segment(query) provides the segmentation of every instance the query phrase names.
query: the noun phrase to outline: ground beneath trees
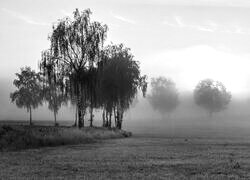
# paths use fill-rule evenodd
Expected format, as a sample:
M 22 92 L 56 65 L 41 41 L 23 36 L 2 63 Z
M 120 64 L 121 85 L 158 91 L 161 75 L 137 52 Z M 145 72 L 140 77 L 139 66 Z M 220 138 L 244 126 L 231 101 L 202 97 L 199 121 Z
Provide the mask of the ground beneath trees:
M 56 147 L 26 150 L 15 152 L 0 152 L 0 175 L 1 179 L 74 179 L 169 179 L 250 179 L 250 141 L 241 139 L 189 138 L 190 139 L 180 138 L 152 137 L 135 135 L 134 137 L 122 139 L 113 139 L 91 144 L 79 145 L 71 145 Z

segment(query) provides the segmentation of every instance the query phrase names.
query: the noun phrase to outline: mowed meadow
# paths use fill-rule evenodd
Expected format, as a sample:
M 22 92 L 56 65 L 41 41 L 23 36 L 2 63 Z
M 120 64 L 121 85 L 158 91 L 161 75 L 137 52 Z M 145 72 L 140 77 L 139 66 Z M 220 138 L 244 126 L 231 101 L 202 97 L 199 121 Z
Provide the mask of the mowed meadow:
M 150 136 L 141 134 L 125 139 L 115 139 L 98 142 L 85 145 L 72 145 L 25 150 L 24 151 L 0 152 L 0 175 L 1 179 L 94 179 L 188 179 L 250 179 L 250 162 L 249 158 L 250 154 L 249 148 L 250 144 L 249 138 L 228 138 L 224 137 L 218 138 L 187 138 L 181 137 L 177 138 L 164 136 Z

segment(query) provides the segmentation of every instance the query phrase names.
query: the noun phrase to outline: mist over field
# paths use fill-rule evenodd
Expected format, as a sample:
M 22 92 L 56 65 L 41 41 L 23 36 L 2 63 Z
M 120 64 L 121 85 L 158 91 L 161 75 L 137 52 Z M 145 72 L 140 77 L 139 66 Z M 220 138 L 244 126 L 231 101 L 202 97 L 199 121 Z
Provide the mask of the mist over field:
M 250 136 L 250 123 L 249 119 L 250 113 L 249 109 L 250 105 L 250 96 L 239 94 L 234 95 L 231 102 L 226 110 L 215 114 L 210 118 L 205 110 L 195 104 L 192 91 L 183 91 L 179 90 L 180 102 L 176 109 L 172 112 L 170 116 L 167 115 L 163 116 L 160 113 L 153 109 L 149 102 L 148 97 L 144 98 L 139 94 L 133 103 L 130 109 L 125 112 L 124 123 L 124 129 L 128 129 L 136 134 L 145 134 L 186 137 L 191 136 L 195 136 L 204 137 L 208 136 L 213 137 L 219 136 L 226 137 L 231 137 Z M 9 97 L 10 89 L 14 89 L 11 80 L 3 79 L 5 80 L 1 80 L 0 103 L 2 108 L 0 110 L 0 120 L 7 120 L 14 121 L 19 120 L 27 122 L 28 114 L 25 109 L 19 109 L 10 102 Z M 67 125 L 73 125 L 75 114 L 75 108 L 69 104 L 66 106 L 62 106 L 58 114 L 58 122 Z M 47 109 L 47 104 L 44 105 L 35 110 L 33 114 L 35 123 L 39 124 L 39 121 L 45 121 L 53 123 L 53 113 Z M 95 110 L 94 125 L 98 126 L 102 124 L 101 110 Z M 89 125 L 89 116 L 87 113 L 86 118 L 86 125 Z M 150 88 L 147 93 L 150 94 Z
M 249 60 L 249 32 L 250 25 L 248 20 L 250 3 L 244 0 L 238 1 L 233 0 L 227 1 L 206 1 L 200 0 L 194 1 L 172 0 L 164 1 L 160 0 L 154 1 L 149 0 L 145 1 L 137 0 L 133 2 L 117 1 L 112 0 L 108 3 L 86 0 L 84 3 L 76 0 L 70 4 L 66 2 L 58 3 L 54 1 L 49 5 L 40 1 L 34 4 L 29 8 L 25 4 L 32 4 L 30 0 L 25 0 L 24 3 L 10 1 L 1 1 L 0 20 L 2 24 L 2 29 L 0 35 L 1 42 L 0 91 L 0 120 L 26 120 L 28 116 L 24 109 L 20 109 L 10 102 L 10 93 L 14 91 L 13 81 L 16 73 L 23 65 L 29 65 L 34 69 L 38 69 L 37 65 L 41 58 L 41 51 L 49 46 L 49 42 L 47 38 L 53 24 L 59 18 L 72 15 L 72 11 L 76 8 L 82 9 L 90 8 L 93 13 L 93 19 L 108 25 L 109 29 L 105 44 L 112 42 L 116 43 L 122 42 L 130 48 L 136 60 L 140 62 L 141 72 L 148 76 L 148 82 L 154 77 L 162 76 L 171 78 L 175 82 L 180 95 L 180 103 L 176 110 L 172 113 L 171 118 L 175 127 L 191 126 L 210 126 L 210 121 L 216 122 L 217 126 L 248 127 L 247 119 L 248 113 L 250 85 Z M 198 82 L 206 77 L 221 81 L 232 94 L 232 99 L 226 111 L 215 113 L 212 120 L 206 120 L 207 116 L 206 112 L 193 103 L 193 91 Z M 169 124 L 167 116 L 164 121 L 157 112 L 153 111 L 147 100 L 138 96 L 139 102 L 126 112 L 124 123 L 125 127 L 140 131 L 144 126 L 153 130 L 155 125 L 161 129 L 168 128 Z M 34 111 L 34 120 L 51 120 L 54 114 L 47 110 L 46 104 Z M 58 120 L 74 121 L 74 108 L 62 107 L 59 111 Z M 101 121 L 101 117 L 96 114 L 95 123 L 97 124 Z M 151 90 L 149 84 L 147 95 Z
M 199 107 L 194 103 L 193 96 L 190 91 L 180 96 L 180 104 L 174 112 L 169 116 L 162 117 L 159 113 L 153 110 L 146 99 L 142 99 L 137 105 L 126 113 L 126 121 L 125 126 L 129 129 L 131 129 L 135 132 L 150 134 L 157 134 L 173 136 L 212 136 L 216 137 L 217 135 L 222 136 L 241 136 L 250 135 L 248 130 L 250 126 L 249 117 L 250 113 L 248 109 L 250 104 L 248 96 L 242 97 L 243 96 L 233 98 L 231 103 L 228 108 L 224 112 L 215 113 L 211 120 L 205 110 Z M 133 121 L 135 119 L 138 121 Z M 141 127 L 141 123 L 143 124 Z

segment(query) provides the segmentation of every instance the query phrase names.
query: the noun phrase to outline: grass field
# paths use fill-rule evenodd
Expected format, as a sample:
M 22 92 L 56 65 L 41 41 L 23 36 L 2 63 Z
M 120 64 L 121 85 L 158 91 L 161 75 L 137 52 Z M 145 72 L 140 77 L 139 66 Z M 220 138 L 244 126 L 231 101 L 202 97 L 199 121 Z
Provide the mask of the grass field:
M 15 152 L 0 152 L 0 175 L 1 179 L 93 179 L 182 179 L 250 179 L 250 140 L 239 138 L 191 138 L 187 139 L 183 138 L 172 138 L 156 136 L 136 135 L 130 138 L 105 140 L 96 143 L 81 145 L 72 145 L 26 150 Z

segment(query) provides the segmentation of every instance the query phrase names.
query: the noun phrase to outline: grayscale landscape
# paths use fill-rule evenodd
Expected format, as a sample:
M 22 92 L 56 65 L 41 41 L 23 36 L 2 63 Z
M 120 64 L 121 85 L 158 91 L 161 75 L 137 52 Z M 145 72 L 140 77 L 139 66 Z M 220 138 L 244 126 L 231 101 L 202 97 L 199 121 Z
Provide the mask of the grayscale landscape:
M 48 1 L 38 0 L 0 0 L 0 7 L 0 179 L 101 179 L 149 179 L 184 179 L 205 180 L 250 179 L 250 21 L 250 2 L 246 0 L 89 0 L 52 0 Z

